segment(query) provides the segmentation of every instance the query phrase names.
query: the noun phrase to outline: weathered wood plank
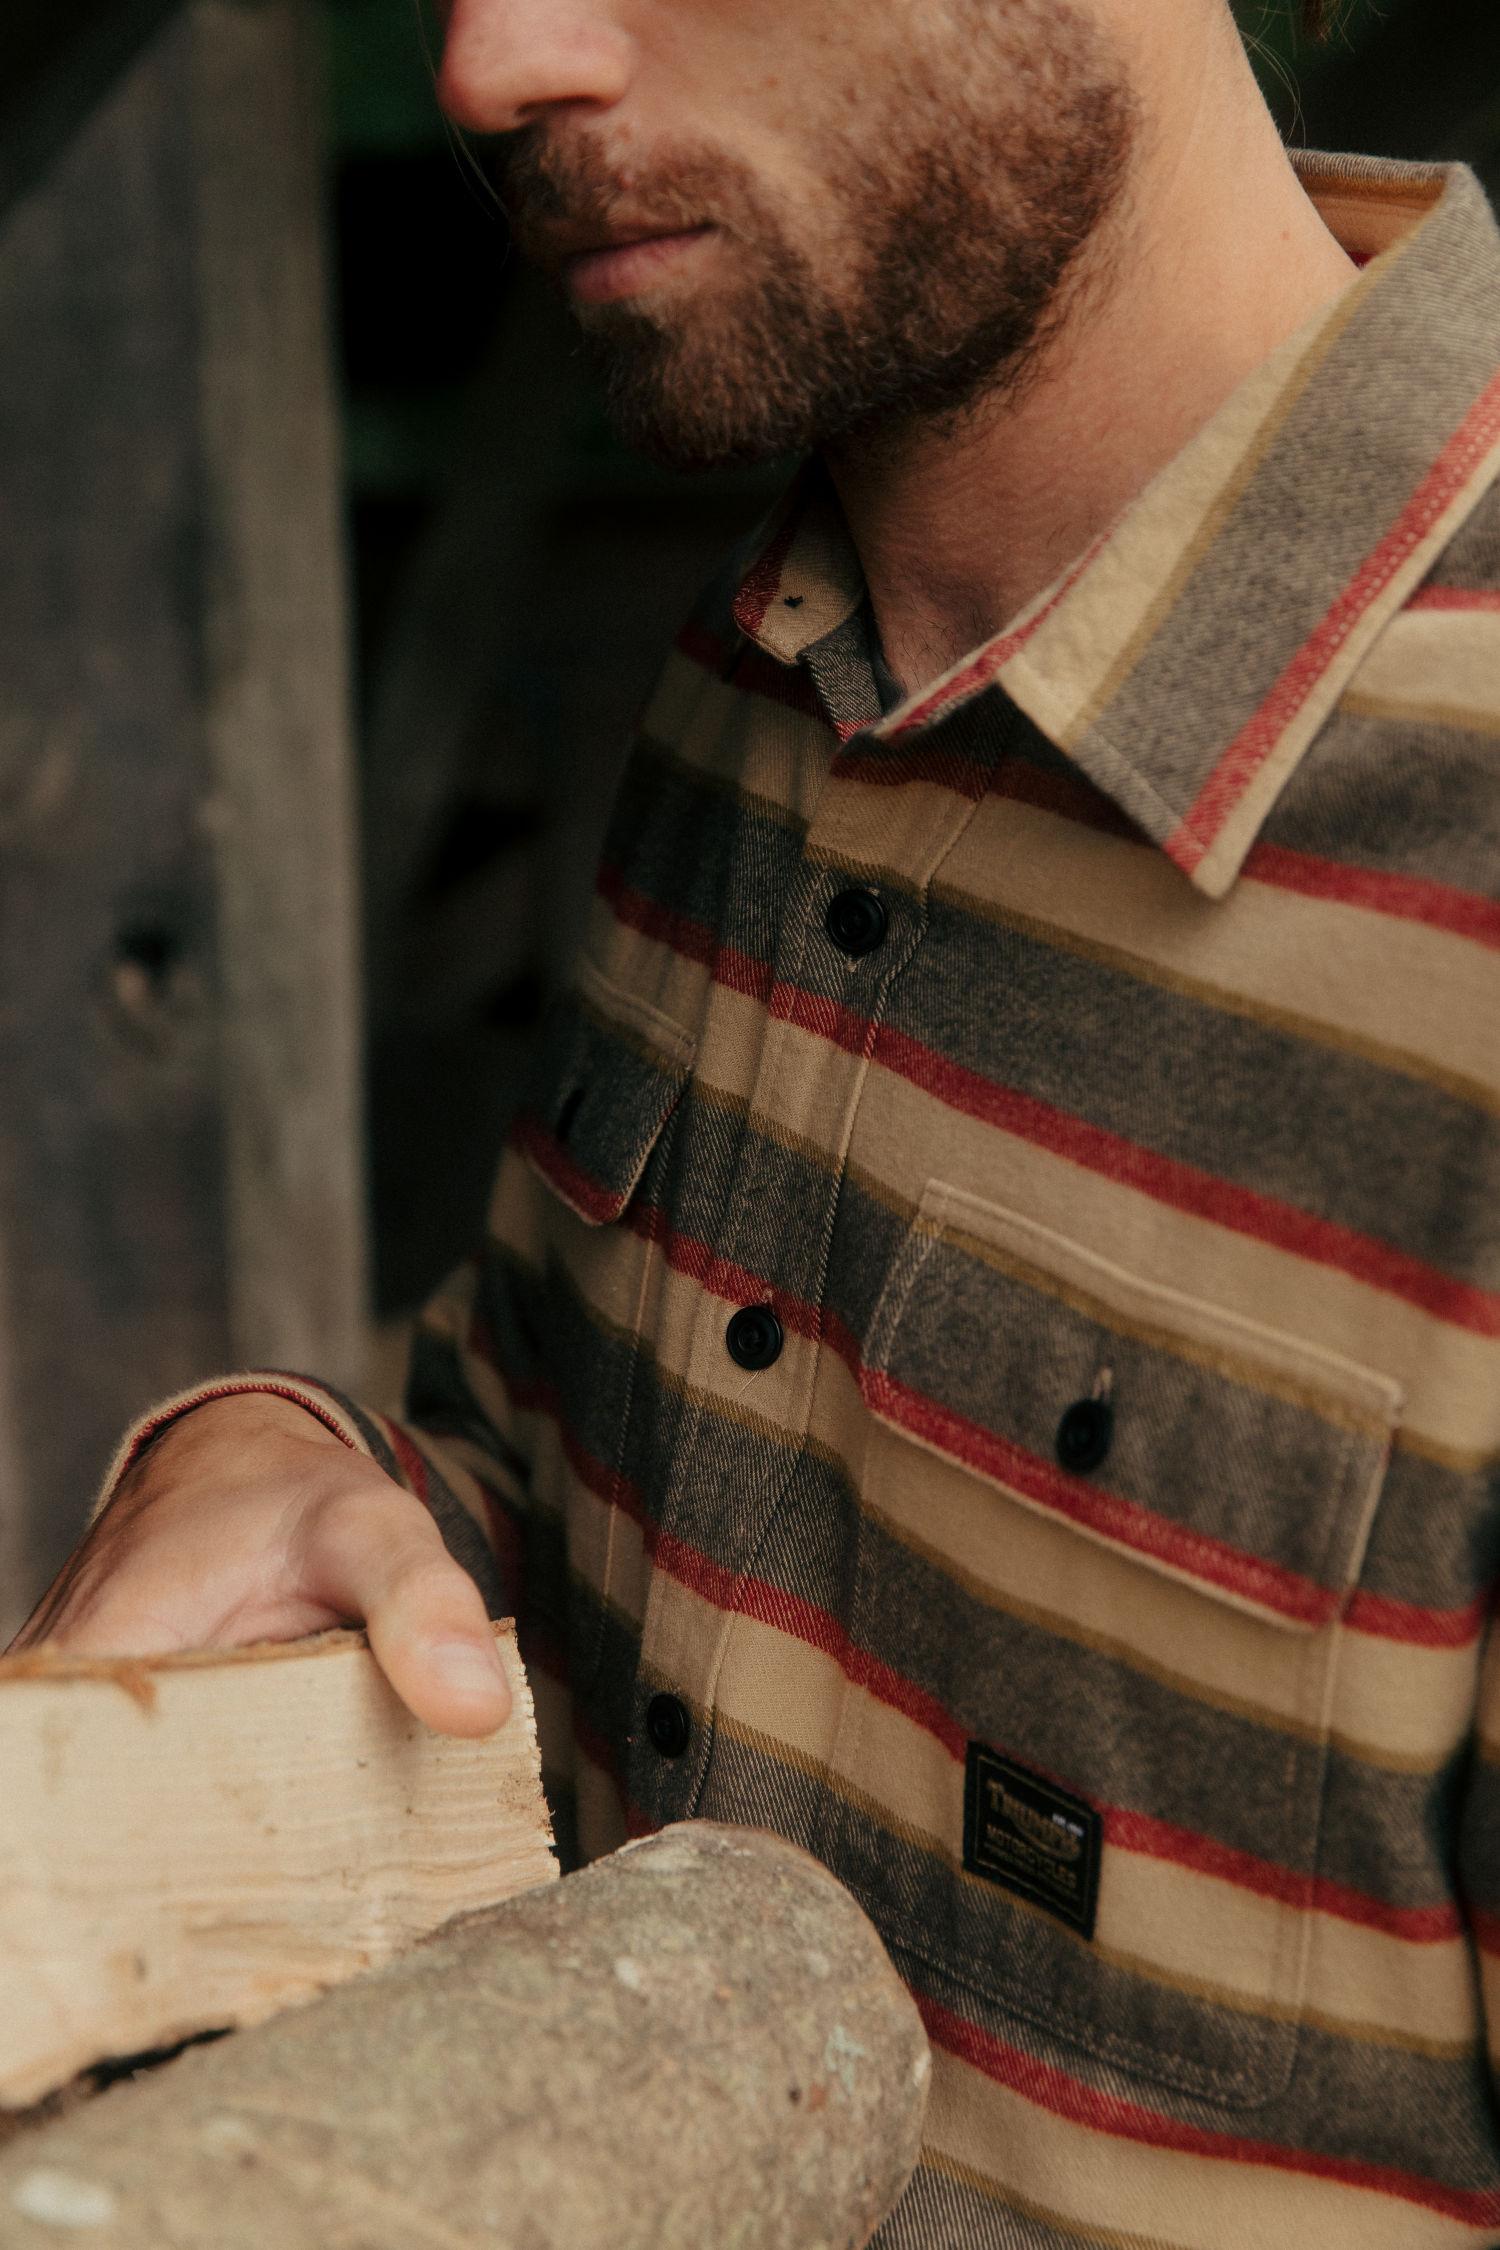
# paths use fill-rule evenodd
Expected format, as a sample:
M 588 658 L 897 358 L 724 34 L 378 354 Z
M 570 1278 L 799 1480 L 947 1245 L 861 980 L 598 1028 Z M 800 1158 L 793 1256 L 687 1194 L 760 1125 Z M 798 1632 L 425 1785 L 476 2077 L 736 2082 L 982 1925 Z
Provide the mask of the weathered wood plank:
M 236 1363 L 293 1366 L 357 1384 L 365 1357 L 365 1255 L 353 774 L 338 431 L 332 390 L 322 218 L 318 58 L 307 0 L 199 0 L 188 16 L 199 388 L 206 499 L 206 717 L 217 862 L 222 1130 L 225 1166 L 230 1343 Z
M 530 1698 L 510 1626 L 495 1629 L 516 1702 L 511 1721 L 487 1742 L 461 1742 L 429 1734 L 397 1701 L 359 1633 L 336 1633 L 294 1646 L 115 1663 L 38 1656 L 0 1659 L 0 2107 L 25 2106 L 103 2057 L 140 2053 L 214 2027 L 253 2023 L 385 1961 L 445 1921 L 555 1878 Z
M 71 1546 L 122 1424 L 156 1397 L 234 1362 L 290 1364 L 357 1381 L 363 1356 L 364 1232 L 346 623 L 321 240 L 317 76 L 307 54 L 310 0 L 202 0 L 167 28 L 0 228 L 0 1048 L 0 1643 Z
M 0 1513 L 26 1524 L 27 1582 L 0 1587 L 10 1622 L 72 1543 L 122 1422 L 149 1399 L 229 1358 L 214 1004 L 215 870 L 201 811 L 211 794 L 202 720 L 202 479 L 199 441 L 186 43 L 179 23 L 92 117 L 43 187 L 15 208 L 0 233 L 0 948 L 0 1250 L 12 1461 Z

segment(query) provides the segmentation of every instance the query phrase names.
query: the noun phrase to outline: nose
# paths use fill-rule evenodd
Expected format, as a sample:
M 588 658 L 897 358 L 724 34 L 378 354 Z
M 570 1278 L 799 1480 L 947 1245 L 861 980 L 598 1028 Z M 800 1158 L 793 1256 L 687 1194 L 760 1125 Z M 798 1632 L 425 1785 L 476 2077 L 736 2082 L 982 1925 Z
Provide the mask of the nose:
M 605 6 L 586 0 L 455 0 L 449 13 L 437 91 L 442 108 L 456 124 L 482 134 L 513 131 L 545 112 L 568 104 L 605 109 L 622 98 L 633 74 L 634 47 L 629 34 L 611 20 Z

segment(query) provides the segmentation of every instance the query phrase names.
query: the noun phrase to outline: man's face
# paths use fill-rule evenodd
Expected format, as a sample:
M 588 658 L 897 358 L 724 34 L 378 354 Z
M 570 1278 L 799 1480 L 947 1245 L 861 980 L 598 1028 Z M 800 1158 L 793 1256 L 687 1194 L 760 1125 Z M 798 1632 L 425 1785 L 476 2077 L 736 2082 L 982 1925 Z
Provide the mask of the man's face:
M 1133 108 L 1118 62 L 1090 17 L 1063 0 L 645 0 L 454 0 L 440 92 L 460 122 L 500 132 L 496 174 L 520 248 L 560 279 L 602 366 L 614 421 L 626 441 L 676 466 L 755 460 L 871 432 L 909 417 L 950 415 L 990 388 L 1015 386 L 1045 334 L 1064 274 L 1119 194 L 1132 141 Z

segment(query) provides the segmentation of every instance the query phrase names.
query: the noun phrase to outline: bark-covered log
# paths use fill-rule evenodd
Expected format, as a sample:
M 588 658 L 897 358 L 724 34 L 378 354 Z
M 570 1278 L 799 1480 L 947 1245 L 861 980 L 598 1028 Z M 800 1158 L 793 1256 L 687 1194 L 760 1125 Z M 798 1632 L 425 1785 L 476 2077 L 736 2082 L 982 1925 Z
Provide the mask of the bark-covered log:
M 502 1908 L 314 2004 L 178 2061 L 10 2144 L 0 2156 L 0 2238 L 9 2250 L 42 2250 L 69 2238 L 96 2250 L 584 2250 L 857 2250 L 897 2198 L 916 2158 L 930 2064 L 921 2022 L 870 1924 L 839 1884 L 808 1855 L 760 1831 L 687 1823 Z

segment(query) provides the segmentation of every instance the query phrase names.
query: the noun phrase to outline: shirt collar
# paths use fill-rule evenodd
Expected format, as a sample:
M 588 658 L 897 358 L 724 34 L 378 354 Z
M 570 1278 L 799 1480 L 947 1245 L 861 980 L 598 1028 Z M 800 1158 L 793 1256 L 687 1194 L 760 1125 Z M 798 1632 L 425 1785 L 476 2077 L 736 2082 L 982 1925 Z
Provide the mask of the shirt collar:
M 1256 371 L 1094 548 L 1003 631 L 869 728 L 871 735 L 909 747 L 976 697 L 1002 691 L 1210 897 L 1229 890 L 1266 817 L 1368 652 L 1500 472 L 1500 233 L 1468 169 L 1307 155 L 1297 159 L 1304 184 L 1345 249 L 1370 262 L 1357 280 Z M 865 597 L 862 576 L 830 486 L 814 465 L 794 484 L 741 584 L 733 609 L 738 627 L 779 663 L 795 665 L 854 616 Z

